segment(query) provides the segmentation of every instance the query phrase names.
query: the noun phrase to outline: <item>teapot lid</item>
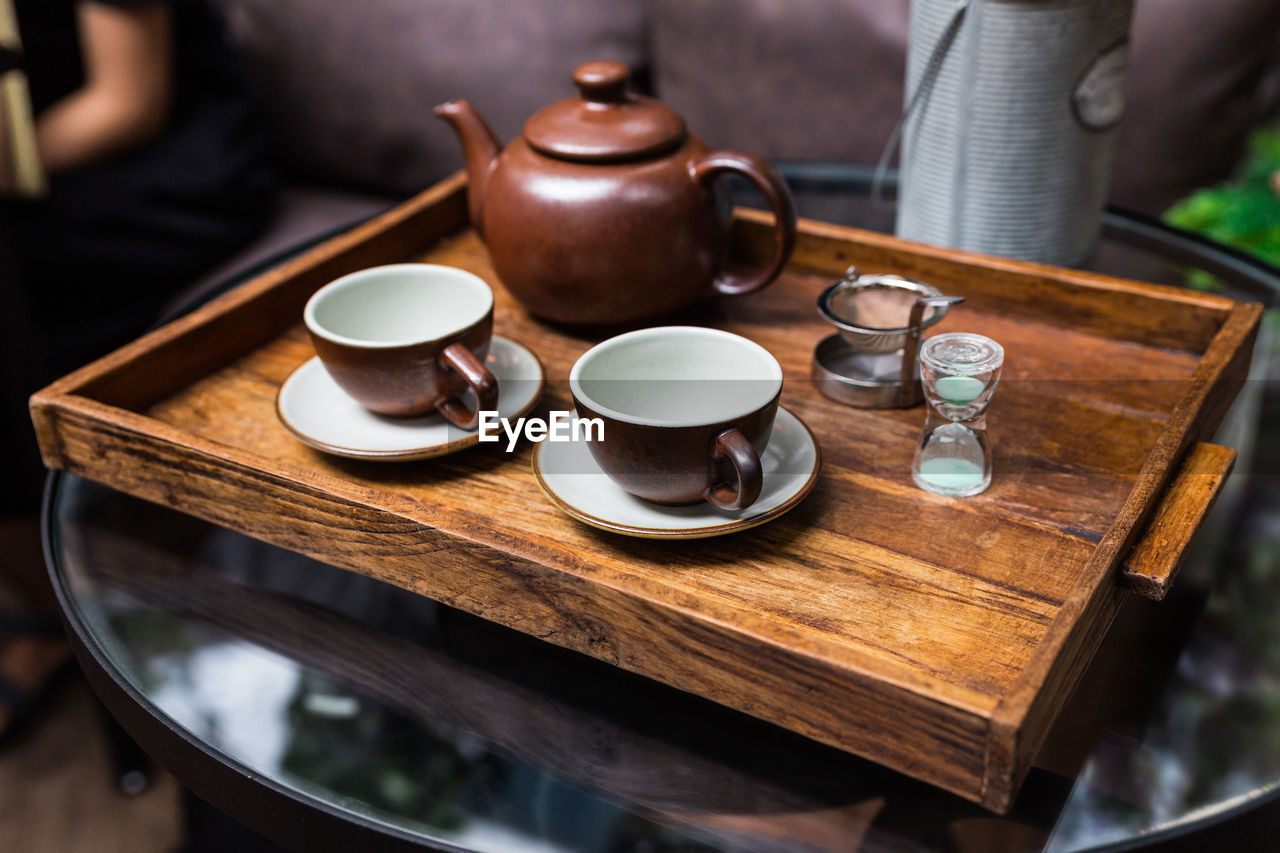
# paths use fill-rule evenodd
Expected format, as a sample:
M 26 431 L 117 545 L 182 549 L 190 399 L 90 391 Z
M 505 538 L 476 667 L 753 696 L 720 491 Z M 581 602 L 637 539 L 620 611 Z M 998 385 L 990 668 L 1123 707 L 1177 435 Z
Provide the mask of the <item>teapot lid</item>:
M 661 153 L 678 146 L 685 138 L 685 125 L 680 116 L 668 107 L 653 99 L 627 92 L 629 70 L 624 64 L 611 61 L 595 61 L 580 65 L 572 75 L 580 95 L 561 100 L 539 110 L 525 123 L 524 136 L 529 145 L 543 154 L 563 159 L 590 162 L 603 162 L 636 159 Z

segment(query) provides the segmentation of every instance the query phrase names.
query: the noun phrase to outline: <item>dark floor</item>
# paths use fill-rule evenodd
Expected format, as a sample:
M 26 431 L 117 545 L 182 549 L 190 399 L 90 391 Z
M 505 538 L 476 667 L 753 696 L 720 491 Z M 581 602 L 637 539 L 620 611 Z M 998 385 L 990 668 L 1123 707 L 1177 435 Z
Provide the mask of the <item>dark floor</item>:
M 182 835 L 180 789 L 175 779 L 162 771 L 154 769 L 150 786 L 140 794 L 128 797 L 114 786 L 108 739 L 90 688 L 77 671 L 61 680 L 42 711 L 42 719 L 0 750 L 0 850 L 35 853 L 159 853 L 178 849 Z

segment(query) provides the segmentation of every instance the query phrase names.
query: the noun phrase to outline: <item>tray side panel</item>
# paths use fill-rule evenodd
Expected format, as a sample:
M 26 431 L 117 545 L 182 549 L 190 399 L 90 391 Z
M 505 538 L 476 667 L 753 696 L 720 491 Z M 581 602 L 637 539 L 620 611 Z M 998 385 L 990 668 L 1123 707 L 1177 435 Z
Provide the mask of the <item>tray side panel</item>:
M 1199 369 L 1144 465 L 1120 513 L 1101 542 L 1017 685 L 1003 698 L 993 717 L 992 759 L 982 801 L 1002 810 L 1010 803 L 1055 718 L 1086 667 L 1116 613 L 1124 592 L 1117 576 L 1120 558 L 1134 546 L 1192 442 L 1211 438 L 1247 376 L 1262 310 L 1258 304 L 1236 304 L 1213 338 Z
M 1203 353 L 1235 303 L 1224 297 L 1123 280 L 1097 274 L 930 246 L 874 232 L 803 220 L 790 265 L 839 278 L 851 264 L 866 272 L 890 272 L 927 281 L 950 295 L 961 295 L 977 309 L 999 312 L 1012 317 L 1088 329 L 1097 335 L 1162 347 Z M 772 254 L 771 219 L 759 211 L 738 210 L 731 253 L 736 260 L 753 265 L 765 265 Z M 1101 293 L 1108 297 L 1105 302 L 1098 301 Z
M 400 509 L 376 509 L 361 502 L 359 486 L 349 496 L 328 488 L 330 481 L 299 470 L 287 475 L 263 470 L 265 461 L 181 434 L 161 424 L 84 399 L 66 396 L 49 413 L 62 440 L 61 458 L 67 471 L 353 571 L 357 571 L 677 687 L 871 759 L 971 799 L 978 798 L 989 728 L 982 717 L 811 657 L 772 645 L 720 623 L 488 547 L 468 538 L 442 533 L 412 516 L 422 508 L 408 499 Z

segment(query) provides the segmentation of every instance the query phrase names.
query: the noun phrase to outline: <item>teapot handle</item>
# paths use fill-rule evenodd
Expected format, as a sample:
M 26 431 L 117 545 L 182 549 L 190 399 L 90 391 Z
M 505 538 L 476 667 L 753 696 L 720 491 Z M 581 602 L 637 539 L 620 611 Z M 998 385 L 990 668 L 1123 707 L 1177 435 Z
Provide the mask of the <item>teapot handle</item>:
M 796 216 L 790 191 L 778 171 L 763 158 L 747 153 L 735 151 L 719 151 L 695 159 L 689 167 L 694 180 L 710 190 L 714 179 L 725 173 L 738 173 L 750 180 L 763 194 L 775 216 L 775 253 L 771 265 L 764 270 L 743 275 L 722 270 L 712 285 L 718 294 L 739 295 L 759 289 L 771 282 L 781 271 L 793 250 L 796 234 Z

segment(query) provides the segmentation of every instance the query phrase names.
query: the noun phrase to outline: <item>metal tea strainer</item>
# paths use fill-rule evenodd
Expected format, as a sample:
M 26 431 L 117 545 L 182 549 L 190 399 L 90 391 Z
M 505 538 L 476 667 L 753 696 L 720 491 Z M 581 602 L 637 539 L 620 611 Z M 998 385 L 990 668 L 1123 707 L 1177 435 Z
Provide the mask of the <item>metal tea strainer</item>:
M 815 350 L 811 375 L 822 394 L 848 405 L 869 408 L 910 407 L 922 401 L 916 358 L 921 333 L 944 317 L 950 306 L 963 301 L 963 297 L 949 297 L 930 284 L 890 274 L 864 275 L 851 266 L 844 277 L 827 288 L 818 299 L 819 313 L 839 331 L 823 339 Z

